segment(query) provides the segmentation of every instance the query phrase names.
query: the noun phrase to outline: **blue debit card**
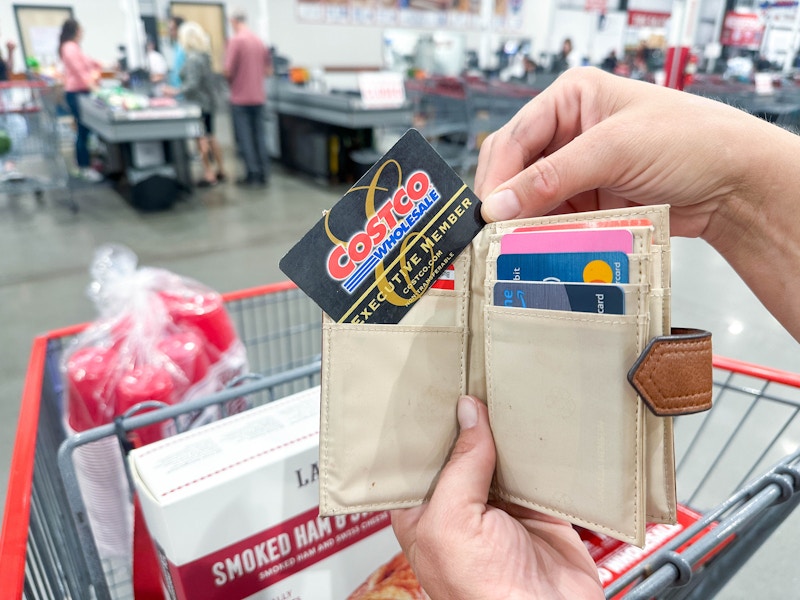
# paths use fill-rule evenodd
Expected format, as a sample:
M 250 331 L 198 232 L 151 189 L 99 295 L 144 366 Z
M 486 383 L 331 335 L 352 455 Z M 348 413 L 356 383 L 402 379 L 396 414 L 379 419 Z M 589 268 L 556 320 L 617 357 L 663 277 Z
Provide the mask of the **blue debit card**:
M 603 314 L 624 314 L 624 293 L 622 288 L 616 285 L 575 283 L 498 281 L 494 285 L 494 305 L 511 307 L 532 308 Z
M 629 283 L 629 273 L 628 256 L 622 252 L 571 252 L 569 253 L 523 254 L 508 254 L 500 255 L 497 260 L 497 279 L 512 281 L 542 281 L 598 283 Z

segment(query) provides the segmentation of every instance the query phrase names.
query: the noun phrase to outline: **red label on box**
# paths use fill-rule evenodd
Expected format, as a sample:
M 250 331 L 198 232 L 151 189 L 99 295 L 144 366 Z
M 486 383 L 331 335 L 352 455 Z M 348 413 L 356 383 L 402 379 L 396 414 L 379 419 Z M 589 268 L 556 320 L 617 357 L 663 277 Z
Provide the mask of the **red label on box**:
M 678 505 L 677 516 L 677 524 L 647 524 L 644 548 L 623 543 L 608 536 L 577 527 L 575 527 L 597 566 L 601 583 L 606 589 L 625 574 L 635 568 L 674 538 L 701 518 L 700 514 L 682 505 Z M 680 551 L 695 540 L 715 527 L 717 523 L 712 523 L 700 531 L 690 540 L 676 550 Z M 704 557 L 698 564 L 705 563 L 716 551 Z M 630 586 L 613 597 L 619 598 L 632 586 Z
M 317 506 L 282 523 L 213 553 L 181 566 L 168 565 L 173 581 L 178 580 L 183 583 L 177 594 L 179 598 L 203 598 L 209 600 L 235 600 L 245 598 L 321 561 L 383 529 L 390 524 L 389 512 L 351 514 L 333 517 L 319 517 Z

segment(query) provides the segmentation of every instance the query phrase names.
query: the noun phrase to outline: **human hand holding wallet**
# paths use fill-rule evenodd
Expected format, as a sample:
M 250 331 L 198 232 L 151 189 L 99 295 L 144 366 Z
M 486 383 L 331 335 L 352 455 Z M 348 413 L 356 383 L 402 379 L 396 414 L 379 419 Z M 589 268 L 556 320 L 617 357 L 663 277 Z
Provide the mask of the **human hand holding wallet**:
M 459 396 L 467 393 L 487 401 L 498 456 L 492 493 L 503 500 L 534 509 L 635 544 L 644 544 L 645 522 L 675 522 L 676 511 L 672 415 L 708 409 L 711 395 L 710 334 L 693 330 L 670 331 L 669 207 L 657 206 L 542 217 L 475 226 L 474 213 L 462 212 L 458 244 L 468 228 L 479 230 L 467 247 L 453 258 L 449 286 L 431 285 L 444 270 L 432 238 L 446 244 L 447 229 L 435 236 L 456 206 L 480 202 L 449 179 L 456 176 L 427 156 L 410 131 L 416 151 L 403 153 L 390 183 L 380 179 L 392 157 L 377 164 L 353 189 L 380 189 L 388 197 L 403 184 L 403 174 L 425 171 L 440 197 L 428 210 L 433 219 L 421 218 L 404 233 L 403 242 L 366 278 L 366 290 L 335 299 L 376 308 L 364 320 L 345 310 L 323 320 L 322 399 L 320 441 L 321 515 L 400 508 L 419 504 L 429 498 L 457 434 L 455 408 Z M 368 321 L 384 302 L 392 303 L 385 284 L 391 281 L 396 294 L 414 292 L 398 323 Z M 352 198 L 349 207 L 335 206 L 319 226 L 330 234 L 338 210 L 352 211 Z M 282 268 L 325 308 L 329 295 L 321 300 L 282 261 Z M 533 254 L 584 254 L 577 265 L 557 256 L 528 258 Z M 361 226 L 384 206 L 375 203 L 361 215 Z M 524 281 L 523 272 L 538 276 L 546 281 Z M 575 271 L 583 278 L 572 282 L 564 276 Z M 355 239 L 336 232 L 346 246 Z M 417 251 L 424 243 L 430 253 Z

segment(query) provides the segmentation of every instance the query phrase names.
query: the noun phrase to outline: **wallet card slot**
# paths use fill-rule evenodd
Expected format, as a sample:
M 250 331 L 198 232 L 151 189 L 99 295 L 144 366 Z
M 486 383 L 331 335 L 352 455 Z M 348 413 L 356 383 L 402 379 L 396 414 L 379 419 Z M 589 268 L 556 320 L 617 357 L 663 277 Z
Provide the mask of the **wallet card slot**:
M 466 317 L 468 298 L 465 293 L 451 290 L 429 289 L 422 298 L 420 298 L 403 318 L 398 325 L 405 327 L 463 327 Z
M 620 288 L 622 291 L 624 314 L 629 315 L 645 314 L 648 309 L 648 297 L 649 288 L 648 284 L 589 284 L 581 283 L 575 285 L 591 285 L 598 288 L 607 286 Z M 539 308 L 528 308 L 520 307 L 517 301 L 512 298 L 508 306 L 494 305 L 500 308 L 519 308 L 523 310 L 533 310 L 581 315 L 593 315 L 602 318 L 611 318 L 619 315 L 602 313 L 576 312 L 572 313 L 567 310 L 563 310 Z M 493 303 L 495 299 L 495 284 L 505 284 L 510 283 L 505 281 L 489 280 L 487 284 L 486 296 L 489 303 Z M 511 282 L 515 283 L 540 283 L 556 286 L 559 282 Z
M 429 497 L 439 473 L 449 454 L 457 432 L 456 403 L 466 386 L 466 332 L 464 327 L 411 327 L 400 325 L 351 325 L 328 323 L 323 325 L 323 358 L 320 457 L 320 513 L 326 515 L 404 507 L 419 504 Z
M 643 409 L 633 389 L 627 383 L 625 374 L 637 357 L 647 330 L 647 315 L 598 315 L 487 306 L 485 311 L 487 344 L 486 363 L 488 402 L 497 451 L 496 490 L 501 497 L 633 543 L 644 543 L 644 452 Z

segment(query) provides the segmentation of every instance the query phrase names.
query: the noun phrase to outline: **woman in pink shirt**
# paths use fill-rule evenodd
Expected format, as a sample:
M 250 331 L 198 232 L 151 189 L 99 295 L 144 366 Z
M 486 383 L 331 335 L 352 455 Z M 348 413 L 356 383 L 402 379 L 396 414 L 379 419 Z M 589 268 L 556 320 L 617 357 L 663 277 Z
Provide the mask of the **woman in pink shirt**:
M 98 181 L 103 178 L 98 172 L 90 168 L 90 159 L 88 147 L 89 130 L 83 123 L 80 116 L 79 99 L 80 95 L 88 95 L 97 85 L 100 73 L 100 64 L 84 54 L 79 46 L 83 33 L 82 29 L 76 19 L 67 19 L 61 29 L 59 52 L 64 71 L 64 79 L 65 99 L 73 115 L 77 129 L 75 148 L 76 161 L 82 176 L 86 179 L 92 181 Z

